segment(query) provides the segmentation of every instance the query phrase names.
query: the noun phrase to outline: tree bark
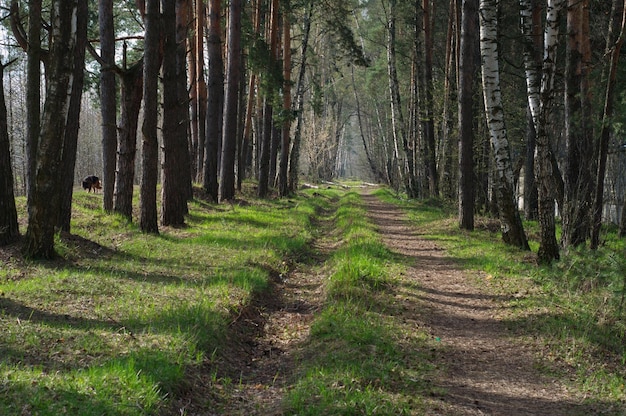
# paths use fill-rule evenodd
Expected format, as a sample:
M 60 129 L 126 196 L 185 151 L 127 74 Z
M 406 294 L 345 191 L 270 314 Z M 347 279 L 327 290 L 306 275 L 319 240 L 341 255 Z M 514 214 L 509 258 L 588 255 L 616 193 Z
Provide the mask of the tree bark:
M 589 115 L 589 86 L 588 73 L 590 64 L 589 49 L 588 16 L 588 0 L 569 0 L 567 10 L 567 49 L 565 75 L 565 138 L 567 155 L 564 178 L 565 186 L 562 227 L 562 243 L 565 248 L 578 246 L 585 242 L 590 232 L 591 195 L 593 178 L 591 166 L 593 150 Z
M 52 3 L 51 22 L 51 41 L 49 71 L 49 80 L 46 87 L 46 95 L 36 156 L 36 167 L 32 195 L 28 205 L 28 226 L 25 239 L 24 251 L 25 257 L 52 259 L 56 254 L 54 248 L 54 240 L 55 226 L 58 220 L 60 205 L 60 165 L 71 91 L 73 80 L 73 71 L 76 36 L 77 0 L 57 0 Z
M 106 212 L 111 212 L 113 208 L 117 143 L 117 121 L 116 78 L 114 70 L 115 62 L 115 41 L 113 11 L 113 0 L 99 0 L 98 16 L 100 36 L 100 56 L 107 66 L 101 67 L 100 80 L 100 91 L 102 126 L 103 178 L 103 207 Z
M 132 222 L 132 203 L 134 187 L 135 169 L 135 160 L 137 141 L 138 119 L 143 96 L 143 61 L 141 60 L 128 68 L 121 71 L 122 90 L 120 99 L 121 103 L 120 122 L 118 139 L 117 162 L 117 168 L 114 196 L 114 212 L 118 213 Z
M 556 62 L 559 31 L 559 14 L 565 4 L 565 0 L 549 0 L 547 9 L 541 84 L 537 125 L 537 136 L 535 156 L 535 172 L 538 189 L 538 215 L 540 227 L 540 244 L 538 252 L 538 263 L 549 263 L 560 257 L 558 244 L 556 238 L 555 215 L 555 196 L 557 192 L 556 185 L 554 178 L 556 174 L 549 133 L 551 125 L 554 88 L 554 80 L 556 69 Z
M 423 54 L 424 58 L 424 62 L 422 70 L 422 91 L 424 99 L 422 105 L 421 118 L 422 129 L 424 138 L 425 150 L 424 160 L 426 167 L 426 171 L 428 182 L 428 188 L 430 196 L 437 197 L 439 194 L 439 180 L 436 159 L 436 146 L 434 120 L 433 97 L 433 35 L 432 31 L 433 19 L 431 15 L 434 5 L 433 0 L 422 0 L 423 18 L 422 28 L 424 35 L 424 49 Z
M 8 122 L 3 79 L 5 68 L 15 61 L 12 61 L 6 64 L 0 64 L 0 247 L 9 244 L 17 240 L 19 236 L 19 228 L 14 191 L 13 172 L 11 164 L 10 139 L 8 129 Z
M 297 115 L 296 126 L 294 132 L 293 144 L 291 149 L 289 169 L 289 188 L 290 192 L 295 192 L 298 187 L 298 174 L 302 133 L 303 116 L 304 94 L 305 89 L 304 82 L 306 71 L 311 24 L 312 16 L 315 4 L 315 0 L 311 0 L 306 5 L 307 9 L 303 23 L 303 32 L 302 47 L 300 61 L 300 65 L 296 87 L 295 102 L 295 111 Z
M 291 128 L 292 120 L 291 109 L 292 105 L 291 92 L 291 39 L 290 20 L 289 15 L 290 11 L 289 0 L 287 0 L 286 6 L 283 15 L 283 77 L 284 81 L 283 88 L 283 104 L 284 118 L 281 133 L 282 137 L 280 158 L 279 181 L 279 193 L 282 197 L 289 195 L 288 180 L 288 172 L 289 156 L 291 137 Z
M 186 206 L 187 196 L 185 192 L 185 184 L 181 182 L 181 172 L 184 168 L 181 163 L 181 151 L 187 151 L 186 136 L 181 134 L 181 128 L 186 130 L 186 126 L 181 118 L 178 82 L 178 46 L 176 30 L 176 0 L 162 0 L 163 54 L 162 81 L 163 91 L 163 115 L 162 126 L 163 148 L 162 202 L 161 221 L 162 225 L 180 226 L 184 224 L 184 216 L 187 210 Z
M 609 21 L 609 31 L 606 46 L 606 54 L 609 58 L 605 72 L 604 79 L 606 86 L 604 104 L 602 118 L 602 124 L 601 135 L 598 146 L 598 162 L 594 196 L 592 227 L 590 246 L 593 249 L 597 249 L 599 245 L 600 234 L 604 196 L 604 185 L 606 173 L 606 167 L 611 128 L 611 120 L 614 114 L 615 91 L 617 70 L 621 47 L 623 43 L 624 31 L 626 23 L 626 9 L 624 0 L 613 0 L 611 15 Z
M 87 39 L 88 5 L 87 1 L 79 1 L 77 11 L 77 36 L 76 51 L 74 55 L 74 81 L 72 85 L 67 122 L 63 146 L 62 165 L 62 176 L 60 211 L 57 227 L 63 231 L 70 233 L 71 217 L 77 147 L 80 122 L 80 117 L 82 97 L 84 81 L 85 55 Z
M 228 31 L 228 48 L 226 86 L 224 108 L 221 164 L 220 171 L 219 194 L 219 201 L 227 201 L 235 198 L 235 168 L 238 128 L 238 116 L 239 90 L 241 74 L 241 30 L 242 0 L 230 0 Z
M 209 0 L 209 17 L 207 46 L 208 60 L 208 76 L 207 80 L 208 98 L 207 103 L 205 141 L 206 139 L 204 166 L 203 188 L 214 202 L 218 202 L 218 144 L 221 139 L 224 99 L 224 82 L 220 15 L 221 5 L 221 0 Z
M 502 237 L 505 243 L 526 250 L 530 250 L 517 207 L 514 188 L 514 180 L 507 134 L 505 125 L 502 98 L 501 93 L 497 28 L 498 24 L 499 0 L 481 0 L 479 12 L 480 20 L 480 43 L 482 67 L 482 82 L 486 117 L 491 139 L 491 145 L 495 161 L 495 167 L 493 187 L 500 217 Z
M 42 54 L 41 45 L 41 24 L 29 24 L 28 33 L 28 38 L 26 48 L 28 58 L 27 63 L 27 133 L 26 146 L 27 168 L 27 184 L 28 200 L 30 201 L 34 187 L 34 183 L 36 168 L 36 157 L 41 124 L 41 72 L 40 67 Z M 34 0 L 29 2 L 29 22 L 42 22 L 42 0 Z M 19 31 L 13 31 L 19 33 Z
M 144 48 L 143 88 L 144 104 L 144 117 L 142 127 L 142 169 L 140 191 L 140 229 L 146 233 L 158 234 L 157 192 L 158 172 L 158 106 L 159 102 L 158 93 L 158 77 L 161 60 L 159 48 L 160 44 L 160 0 L 146 0 L 146 12 L 144 18 L 145 29 Z
M 462 0 L 462 12 L 459 69 L 459 193 L 459 225 L 461 229 L 474 230 L 474 214 L 475 204 L 474 199 L 475 195 L 473 157 L 474 125 L 475 110 L 473 98 L 477 65 L 476 49 L 479 41 L 478 36 L 478 0 Z

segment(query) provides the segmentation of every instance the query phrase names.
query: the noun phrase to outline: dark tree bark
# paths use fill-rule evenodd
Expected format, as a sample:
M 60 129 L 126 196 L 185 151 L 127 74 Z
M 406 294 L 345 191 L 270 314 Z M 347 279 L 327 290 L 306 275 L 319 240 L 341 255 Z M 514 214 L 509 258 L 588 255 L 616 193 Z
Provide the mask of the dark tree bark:
M 263 128 L 260 146 L 258 196 L 264 198 L 268 195 L 271 177 L 272 137 L 272 132 L 274 128 L 272 101 L 275 93 L 273 85 L 268 85 L 263 102 Z M 270 17 L 269 42 L 270 54 L 270 72 L 275 66 L 276 51 L 278 47 L 279 15 L 279 0 L 271 0 Z
M 13 173 L 11 163 L 10 140 L 8 130 L 8 122 L 3 81 L 4 69 L 14 61 L 4 64 L 0 64 L 0 246 L 9 244 L 17 240 L 19 236 L 19 229 L 13 184 Z
M 116 78 L 114 70 L 115 64 L 115 41 L 113 11 L 113 0 L 99 0 L 98 14 L 100 35 L 100 55 L 106 66 L 101 68 L 100 79 L 100 94 L 102 123 L 103 179 L 103 207 L 106 212 L 111 212 L 113 208 L 117 143 L 117 119 Z
M 459 227 L 466 230 L 474 230 L 474 196 L 475 192 L 474 183 L 473 151 L 474 135 L 474 120 L 475 116 L 474 99 L 477 64 L 478 32 L 478 0 L 462 0 L 462 14 L 459 67 L 459 192 Z
M 562 224 L 562 243 L 564 247 L 577 246 L 585 242 L 590 232 L 590 220 L 593 176 L 591 167 L 593 151 L 589 109 L 589 78 L 590 57 L 588 23 L 588 0 L 569 0 L 567 10 L 567 49 L 565 75 L 565 138 L 567 155 L 564 174 L 565 186 L 564 204 L 562 208 L 563 219 Z
M 185 168 L 180 152 L 187 152 L 186 125 L 181 117 L 178 80 L 178 48 L 176 24 L 176 0 L 162 0 L 163 60 L 162 74 L 163 96 L 163 118 L 162 123 L 163 153 L 162 200 L 161 225 L 180 226 L 184 224 L 184 216 L 187 211 L 187 202 L 186 185 L 183 176 L 189 181 L 189 175 L 180 174 Z
M 606 173 L 606 166 L 611 126 L 611 122 L 614 112 L 615 91 L 617 68 L 621 48 L 623 43 L 624 29 L 626 22 L 626 9 L 624 5 L 624 0 L 613 0 L 611 15 L 609 22 L 609 33 L 607 37 L 606 49 L 606 54 L 609 58 L 606 66 L 604 78 L 606 85 L 602 122 L 601 135 L 597 150 L 598 158 L 598 162 L 594 197 L 591 240 L 589 245 L 593 249 L 597 249 L 599 245 L 604 195 L 604 184 Z
M 70 233 L 71 214 L 74 182 L 74 175 L 80 119 L 82 96 L 84 80 L 85 53 L 87 40 L 88 5 L 87 1 L 79 1 L 78 5 L 76 53 L 74 55 L 74 70 L 70 101 L 69 106 L 67 124 L 63 146 L 62 167 L 62 180 L 60 213 L 57 227 L 63 231 Z
M 195 44 L 195 82 L 194 86 L 196 99 L 195 107 L 196 119 L 195 123 L 197 131 L 196 169 L 197 175 L 196 180 L 201 183 L 203 179 L 204 166 L 205 140 L 207 93 L 207 87 L 204 72 L 204 45 L 203 41 L 205 32 L 205 16 L 206 10 L 203 0 L 196 0 L 196 19 L 194 40 Z
M 120 121 L 117 156 L 117 170 L 115 186 L 114 211 L 120 214 L 129 220 L 132 220 L 132 203 L 134 187 L 135 169 L 135 160 L 137 141 L 138 120 L 143 96 L 143 61 L 141 60 L 120 72 L 122 84 Z
M 160 40 L 160 0 L 146 0 L 146 12 L 144 18 L 145 30 L 144 49 L 144 74 L 143 78 L 144 112 L 144 118 L 142 128 L 142 173 L 140 191 L 140 229 L 147 233 L 158 233 L 157 195 L 158 169 L 158 140 L 157 136 L 158 122 L 158 75 L 161 64 L 161 58 L 159 50 Z
M 56 255 L 54 249 L 54 240 L 55 226 L 58 220 L 60 206 L 61 172 L 60 164 L 66 127 L 66 123 L 73 79 L 73 70 L 76 41 L 76 0 L 58 0 L 53 3 L 51 21 L 51 41 L 49 71 L 42 121 L 36 156 L 36 167 L 31 198 L 28 205 L 29 221 L 25 239 L 24 253 L 27 258 L 52 258 Z
M 28 41 L 26 45 L 25 44 L 28 58 L 27 65 L 27 137 L 26 141 L 27 171 L 27 183 L 28 199 L 30 202 L 34 188 L 37 149 L 41 125 L 41 75 L 40 64 L 42 56 L 41 43 L 41 24 L 29 24 L 28 33 Z M 29 22 L 42 22 L 42 0 L 34 0 L 29 2 Z M 20 33 L 20 30 L 14 30 L 14 33 Z
M 205 146 L 203 188 L 214 202 L 218 202 L 218 144 L 221 138 L 224 98 L 224 81 L 220 16 L 221 0 L 209 0 L 209 17 L 207 47 L 208 59 L 208 76 L 207 83 L 208 95 L 206 117 Z
M 302 132 L 303 116 L 304 94 L 305 88 L 304 83 L 306 71 L 310 31 L 312 16 L 315 4 L 315 0 L 310 0 L 306 6 L 307 8 L 303 24 L 303 30 L 302 47 L 300 61 L 300 65 L 296 87 L 295 102 L 295 111 L 297 115 L 296 126 L 294 133 L 293 145 L 290 152 L 289 177 L 288 187 L 290 192 L 295 192 L 298 187 L 298 173 Z
M 421 73 L 423 99 L 421 115 L 423 136 L 424 136 L 425 151 L 424 160 L 426 167 L 426 172 L 428 183 L 428 188 L 430 195 L 435 197 L 439 195 L 439 180 L 436 161 L 436 147 L 433 108 L 433 77 L 432 73 L 433 65 L 433 45 L 432 20 L 431 13 L 434 7 L 432 0 L 422 0 L 423 18 L 422 28 L 424 36 L 423 51 L 424 61 Z
M 187 74 L 187 55 L 188 35 L 191 24 L 191 0 L 176 0 L 176 76 L 178 99 L 176 108 L 177 116 L 180 121 L 177 130 L 177 138 L 178 144 L 176 154 L 178 168 L 176 172 L 179 176 L 176 181 L 178 184 L 178 191 L 182 193 L 181 198 L 184 198 L 185 202 L 182 206 L 185 215 L 189 213 L 187 202 L 193 198 L 192 177 L 192 168 L 190 148 L 191 146 L 189 134 L 190 128 L 188 83 Z
M 224 107 L 222 147 L 219 189 L 219 201 L 225 201 L 235 199 L 235 169 L 238 129 L 238 116 L 239 92 L 241 73 L 241 28 L 242 6 L 241 0 L 231 0 L 229 9 L 228 38 L 228 50 L 226 80 L 226 87 Z

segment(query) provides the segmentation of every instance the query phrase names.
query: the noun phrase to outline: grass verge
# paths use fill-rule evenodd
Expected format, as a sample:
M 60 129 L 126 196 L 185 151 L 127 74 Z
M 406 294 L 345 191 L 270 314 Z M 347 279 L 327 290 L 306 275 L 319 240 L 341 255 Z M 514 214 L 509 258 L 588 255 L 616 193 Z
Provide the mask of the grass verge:
M 248 303 L 252 296 L 265 288 L 271 275 L 289 267 L 289 260 L 306 255 L 311 236 L 309 223 L 316 205 L 312 197 L 275 201 L 252 201 L 242 204 L 217 206 L 198 200 L 191 203 L 186 227 L 177 229 L 165 227 L 158 236 L 142 234 L 135 225 L 115 215 L 107 215 L 101 211 L 101 195 L 77 192 L 75 196 L 72 230 L 73 234 L 59 237 L 56 245 L 61 258 L 47 262 L 27 262 L 21 259 L 18 246 L 0 248 L 0 396 L 0 415 L 34 414 L 41 415 L 140 415 L 166 413 L 171 399 L 185 393 L 187 371 L 226 352 L 221 350 L 231 317 Z
M 498 220 L 476 217 L 476 230 L 472 232 L 460 230 L 454 213 L 437 201 L 401 201 L 384 189 L 377 194 L 386 201 L 401 205 L 411 219 L 424 233 L 424 237 L 438 241 L 465 268 L 476 271 L 475 282 L 495 294 L 504 295 L 508 298 L 504 322 L 514 334 L 536 344 L 541 352 L 536 358 L 537 369 L 566 380 L 582 392 L 588 403 L 599 403 L 603 409 L 615 409 L 616 414 L 623 414 L 626 404 L 626 249 L 624 240 L 620 240 L 612 227 L 605 228 L 602 247 L 595 252 L 583 247 L 563 253 L 560 261 L 548 266 L 537 266 L 535 253 L 538 247 L 538 223 L 524 222 L 533 253 L 524 252 L 502 244 Z

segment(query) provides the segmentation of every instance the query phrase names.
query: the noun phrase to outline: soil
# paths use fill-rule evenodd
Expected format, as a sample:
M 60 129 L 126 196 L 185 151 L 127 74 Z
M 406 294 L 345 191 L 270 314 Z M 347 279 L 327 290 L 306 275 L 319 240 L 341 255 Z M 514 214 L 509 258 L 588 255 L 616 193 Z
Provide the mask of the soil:
M 476 276 L 467 275 L 435 242 L 421 238 L 419 226 L 409 223 L 400 209 L 379 200 L 365 191 L 363 196 L 368 215 L 377 228 L 383 241 L 394 252 L 411 259 L 412 264 L 403 276 L 405 287 L 418 286 L 420 291 L 397 296 L 408 296 L 407 305 L 411 305 L 410 318 L 416 329 L 428 332 L 437 345 L 432 364 L 439 370 L 432 384 L 432 395 L 426 399 L 426 415 L 580 415 L 601 414 L 590 406 L 582 405 L 584 397 L 562 378 L 550 377 L 540 371 L 541 353 L 539 346 L 515 334 L 505 324 L 507 298 L 487 293 L 476 282 Z M 176 414 L 280 415 L 282 398 L 291 381 L 298 349 L 307 338 L 312 320 L 322 305 L 324 274 L 320 267 L 300 267 L 287 276 L 275 275 L 271 289 L 253 302 L 251 306 L 234 317 L 230 342 L 232 346 L 229 362 L 213 362 L 210 369 L 219 368 L 217 378 L 230 377 L 234 383 L 227 387 L 201 376 L 185 398 L 178 400 Z M 202 408 L 194 397 L 219 394 L 223 390 L 223 406 L 212 411 Z M 320 238 L 314 247 L 321 257 L 313 259 L 312 263 L 323 264 L 323 256 L 333 249 L 331 240 Z

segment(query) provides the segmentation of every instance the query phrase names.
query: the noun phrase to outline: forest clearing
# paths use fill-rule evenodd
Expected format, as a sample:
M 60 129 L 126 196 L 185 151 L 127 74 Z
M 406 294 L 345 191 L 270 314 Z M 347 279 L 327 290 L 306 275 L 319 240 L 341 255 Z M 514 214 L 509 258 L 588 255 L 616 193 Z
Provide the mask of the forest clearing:
M 6 415 L 308 415 L 421 415 L 591 415 L 618 415 L 626 413 L 624 379 L 623 242 L 606 234 L 606 245 L 593 256 L 572 253 L 557 265 L 537 267 L 534 255 L 502 245 L 494 221 L 479 217 L 476 232 L 460 231 L 448 208 L 437 202 L 400 200 L 386 189 L 356 191 L 338 188 L 306 190 L 289 199 L 261 200 L 246 194 L 232 204 L 213 205 L 198 198 L 191 201 L 187 227 L 163 229 L 160 235 L 145 234 L 121 216 L 103 213 L 100 194 L 75 193 L 72 234 L 60 234 L 56 243 L 59 259 L 35 262 L 22 259 L 16 244 L 0 248 L 0 347 L 2 351 L 0 413 Z M 17 199 L 21 218 L 25 218 L 24 203 Z

